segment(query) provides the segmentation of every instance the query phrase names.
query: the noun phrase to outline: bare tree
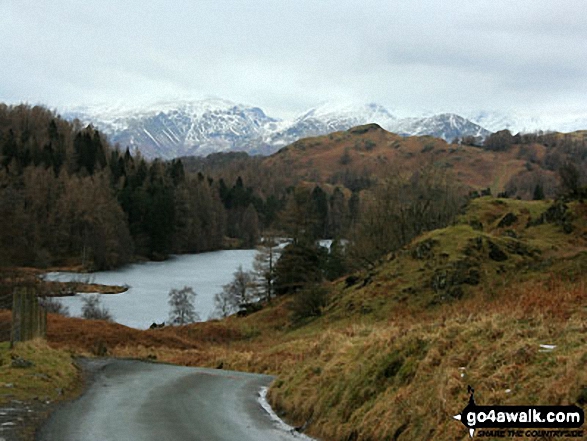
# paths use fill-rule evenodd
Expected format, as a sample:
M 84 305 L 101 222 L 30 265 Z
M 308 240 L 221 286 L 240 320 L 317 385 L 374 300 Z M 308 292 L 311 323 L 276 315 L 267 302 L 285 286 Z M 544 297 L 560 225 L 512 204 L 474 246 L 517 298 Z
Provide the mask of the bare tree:
M 282 227 L 294 242 L 311 240 L 316 222 L 311 206 L 312 201 L 311 197 L 311 193 L 308 189 L 300 187 L 296 187 L 291 194 L 289 194 L 285 208 L 280 215 L 280 220 Z
M 39 299 L 40 305 L 49 313 L 58 314 L 66 317 L 70 316 L 69 308 L 62 303 L 57 299 L 53 297 L 44 297 Z
M 195 302 L 196 294 L 192 287 L 185 286 L 181 289 L 171 289 L 168 295 L 168 303 L 171 308 L 169 316 L 169 320 L 172 325 L 183 325 L 200 320 L 199 316 L 195 310 Z
M 559 176 L 561 183 L 562 191 L 566 194 L 573 198 L 577 197 L 580 193 L 580 184 L 581 178 L 579 170 L 572 162 L 567 162 L 559 168 Z
M 360 220 L 354 231 L 350 252 L 359 265 L 372 265 L 383 255 L 400 248 L 422 232 L 448 225 L 458 213 L 464 202 L 463 193 L 452 177 L 445 170 L 432 166 L 426 166 L 408 176 L 403 176 L 398 172 L 383 181 L 364 198 L 365 207 Z
M 508 197 L 519 197 L 526 200 L 535 199 L 539 196 L 536 192 L 537 187 L 541 187 L 543 196 L 549 198 L 556 196 L 557 186 L 557 181 L 555 176 L 553 173 L 539 169 L 529 171 L 525 170 L 511 177 L 504 187 Z
M 82 312 L 82 317 L 86 319 L 113 321 L 113 317 L 107 308 L 101 305 L 99 295 L 90 295 L 92 296 L 82 297 L 83 306 L 81 310 Z
M 224 318 L 238 311 L 238 305 L 234 301 L 227 289 L 222 289 L 224 290 L 220 292 L 215 294 L 214 299 L 215 308 L 212 314 L 211 313 L 211 318 Z
M 250 272 L 244 271 L 240 265 L 238 269 L 234 274 L 233 281 L 228 284 L 223 286 L 223 296 L 225 296 L 227 302 L 233 306 L 234 310 L 238 311 L 246 307 L 257 300 L 254 279 Z
M 274 237 L 270 236 L 266 236 L 258 247 L 258 252 L 255 256 L 253 264 L 253 274 L 257 292 L 260 297 L 268 301 L 274 296 L 273 282 L 275 277 L 275 264 L 279 256 L 280 251 Z

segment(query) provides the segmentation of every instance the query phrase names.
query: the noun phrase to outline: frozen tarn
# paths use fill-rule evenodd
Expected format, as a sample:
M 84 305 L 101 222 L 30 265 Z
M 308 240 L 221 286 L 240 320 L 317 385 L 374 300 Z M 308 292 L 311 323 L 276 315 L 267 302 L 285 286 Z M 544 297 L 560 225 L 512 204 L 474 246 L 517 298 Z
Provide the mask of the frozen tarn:
M 230 283 L 236 270 L 241 266 L 244 271 L 251 270 L 257 250 L 225 250 L 198 254 L 175 256 L 163 262 L 149 262 L 134 264 L 115 270 L 92 273 L 87 275 L 75 273 L 48 273 L 45 279 L 55 281 L 83 280 L 88 275 L 93 283 L 112 285 L 126 285 L 130 286 L 127 292 L 120 294 L 110 294 L 100 295 L 101 304 L 109 310 L 116 322 L 138 329 L 146 329 L 154 322 L 167 322 L 169 313 L 168 296 L 169 291 L 174 288 L 192 287 L 196 293 L 195 309 L 202 320 L 207 319 L 214 309 L 214 295 L 222 291 L 223 285 Z M 70 297 L 59 297 L 60 302 L 68 307 L 71 315 L 80 317 L 83 297 L 87 294 L 80 294 Z

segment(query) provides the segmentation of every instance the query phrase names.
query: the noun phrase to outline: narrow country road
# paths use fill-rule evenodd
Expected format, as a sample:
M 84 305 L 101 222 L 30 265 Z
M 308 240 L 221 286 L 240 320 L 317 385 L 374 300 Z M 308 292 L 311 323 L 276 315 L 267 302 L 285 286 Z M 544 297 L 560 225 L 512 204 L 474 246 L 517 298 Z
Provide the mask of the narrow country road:
M 49 421 L 42 428 L 37 439 L 41 441 L 269 441 L 291 441 L 306 437 L 291 433 L 279 427 L 258 402 L 259 389 L 270 384 L 272 377 L 261 375 L 210 369 L 192 368 L 127 360 L 108 360 L 101 362 L 94 381 L 79 399 L 64 406 L 53 414 Z

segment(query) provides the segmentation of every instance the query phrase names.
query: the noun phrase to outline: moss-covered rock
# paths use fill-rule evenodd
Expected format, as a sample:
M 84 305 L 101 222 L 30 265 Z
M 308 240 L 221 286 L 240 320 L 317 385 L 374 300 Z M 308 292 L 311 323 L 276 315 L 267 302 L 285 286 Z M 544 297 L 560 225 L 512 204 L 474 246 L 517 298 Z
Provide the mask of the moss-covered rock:
M 509 227 L 511 226 L 518 221 L 518 217 L 513 213 L 512 212 L 508 212 L 499 222 L 497 226 L 499 228 Z
M 477 263 L 471 259 L 464 259 L 452 263 L 442 268 L 437 269 L 432 276 L 430 282 L 430 286 L 437 294 L 435 301 L 452 300 L 461 298 L 464 294 L 463 285 L 475 286 L 479 284 L 481 280 L 481 274 Z
M 560 226 L 566 234 L 572 233 L 574 229 L 573 224 L 573 217 L 568 205 L 561 200 L 557 200 L 538 218 L 528 223 L 528 226 L 538 226 L 547 223 L 551 223 Z
M 428 239 L 418 243 L 412 248 L 411 255 L 414 259 L 423 260 L 432 258 L 434 256 L 433 247 L 439 243 L 432 239 Z
M 500 262 L 507 260 L 508 258 L 507 254 L 496 244 L 488 239 L 487 244 L 488 242 L 489 252 L 489 258 L 495 261 Z

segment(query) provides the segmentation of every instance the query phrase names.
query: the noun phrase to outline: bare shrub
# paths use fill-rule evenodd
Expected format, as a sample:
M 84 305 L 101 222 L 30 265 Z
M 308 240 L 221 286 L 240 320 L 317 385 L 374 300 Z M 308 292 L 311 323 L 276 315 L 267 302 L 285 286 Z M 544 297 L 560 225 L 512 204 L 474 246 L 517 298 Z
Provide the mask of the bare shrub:
M 294 295 L 289 306 L 292 312 L 292 319 L 294 322 L 298 322 L 308 318 L 320 316 L 327 303 L 327 290 L 323 287 L 319 285 L 312 285 L 302 290 Z
M 82 307 L 82 317 L 86 319 L 100 320 L 113 321 L 113 317 L 107 308 L 101 305 L 99 295 L 92 295 L 88 296 L 82 297 L 83 306 Z
M 49 313 L 57 314 L 68 317 L 70 316 L 69 308 L 62 303 L 57 299 L 53 297 L 45 297 L 39 299 L 40 305 Z
M 192 287 L 185 286 L 181 289 L 171 289 L 168 295 L 168 303 L 171 308 L 169 316 L 169 320 L 172 325 L 183 325 L 195 322 L 201 319 L 195 310 L 195 302 L 196 294 Z
M 453 176 L 443 168 L 436 166 L 425 166 L 410 175 L 404 175 L 399 171 L 381 182 L 361 200 L 363 208 L 359 221 L 351 235 L 352 240 L 348 252 L 358 266 L 373 266 L 379 258 L 388 253 L 399 249 L 421 233 L 449 225 L 460 211 L 465 202 L 464 191 Z

